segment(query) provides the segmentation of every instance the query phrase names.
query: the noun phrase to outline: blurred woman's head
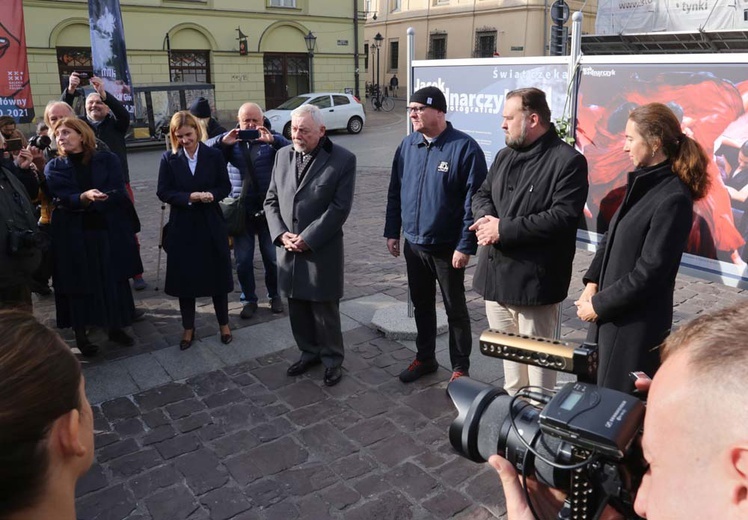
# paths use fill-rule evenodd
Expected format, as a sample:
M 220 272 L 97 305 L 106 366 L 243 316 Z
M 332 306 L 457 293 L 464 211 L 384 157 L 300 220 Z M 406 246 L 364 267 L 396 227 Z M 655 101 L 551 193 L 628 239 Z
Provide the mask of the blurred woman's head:
M 64 117 L 56 122 L 53 127 L 54 136 L 59 155 L 64 156 L 77 153 L 83 153 L 84 161 L 87 163 L 96 151 L 96 139 L 93 131 L 87 123 L 75 117 Z
M 175 155 L 180 148 L 184 148 L 188 153 L 193 154 L 200 141 L 204 140 L 205 136 L 203 127 L 199 123 L 197 118 L 188 111 L 180 111 L 173 115 L 170 122 L 170 140 L 172 147 L 172 151 Z
M 653 166 L 668 159 L 671 163 L 673 172 L 687 185 L 695 201 L 703 198 L 708 190 L 709 182 L 707 171 L 709 160 L 705 152 L 698 142 L 684 134 L 680 121 L 672 109 L 661 103 L 650 103 L 631 110 L 626 127 L 626 143 L 623 148 L 629 155 L 635 167 Z
M 92 411 L 85 395 L 79 362 L 57 334 L 37 321 L 31 314 L 18 311 L 0 311 L 0 519 L 33 508 L 50 496 L 61 496 L 49 491 L 55 486 L 73 486 L 69 493 L 72 502 L 75 481 L 90 467 L 93 459 L 93 422 Z

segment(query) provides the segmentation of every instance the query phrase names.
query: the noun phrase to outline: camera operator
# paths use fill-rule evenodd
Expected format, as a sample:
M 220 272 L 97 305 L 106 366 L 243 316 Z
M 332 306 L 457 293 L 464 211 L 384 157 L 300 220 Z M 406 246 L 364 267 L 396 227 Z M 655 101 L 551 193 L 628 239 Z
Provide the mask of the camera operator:
M 39 264 L 41 256 L 40 251 L 35 242 L 36 236 L 36 219 L 30 199 L 31 195 L 35 196 L 39 186 L 30 151 L 22 148 L 15 159 L 6 156 L 4 136 L 0 135 L 0 148 L 1 152 L 0 167 L 0 308 L 17 308 L 31 312 L 32 306 L 30 287 L 31 275 Z
M 748 519 L 748 409 L 744 404 L 748 383 L 748 351 L 743 340 L 748 334 L 748 304 L 743 302 L 711 314 L 703 315 L 682 327 L 668 337 L 662 347 L 662 364 L 653 380 L 649 391 L 642 446 L 645 459 L 649 465 L 636 496 L 635 509 L 638 515 L 651 520 L 676 519 Z M 500 456 L 492 456 L 489 462 L 498 471 L 506 496 L 508 520 L 530 520 L 534 518 L 529 509 L 514 467 Z M 546 512 L 541 518 L 554 518 L 551 505 L 557 497 L 550 494 L 552 490 L 536 484 L 530 490 L 535 508 Z

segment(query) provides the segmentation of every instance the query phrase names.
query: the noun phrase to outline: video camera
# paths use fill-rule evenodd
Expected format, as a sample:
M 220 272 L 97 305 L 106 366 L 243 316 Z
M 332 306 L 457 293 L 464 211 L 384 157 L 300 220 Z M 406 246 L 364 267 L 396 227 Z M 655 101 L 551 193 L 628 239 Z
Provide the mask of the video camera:
M 459 378 L 449 384 L 448 393 L 458 411 L 458 416 L 449 427 L 450 442 L 459 454 L 475 462 L 485 462 L 492 454 L 498 454 L 512 463 L 523 478 L 534 476 L 539 482 L 567 493 L 568 497 L 557 518 L 568 520 L 585 520 L 599 517 L 608 503 L 628 518 L 638 518 L 633 509 L 635 495 L 644 472 L 645 464 L 638 442 L 634 442 L 640 433 L 645 411 L 644 405 L 638 398 L 618 391 L 598 387 L 590 383 L 597 370 L 597 346 L 593 344 L 578 344 L 488 330 L 480 336 L 480 352 L 485 355 L 575 374 L 579 377 L 577 383 L 568 383 L 555 393 L 548 390 L 534 391 L 523 389 L 512 398 L 503 389 L 465 377 Z M 535 515 L 529 495 L 528 502 Z M 531 400 L 544 406 L 534 405 Z
M 33 146 L 42 151 L 50 147 L 51 143 L 51 138 L 45 135 L 35 135 L 30 138 L 28 142 L 29 146 Z

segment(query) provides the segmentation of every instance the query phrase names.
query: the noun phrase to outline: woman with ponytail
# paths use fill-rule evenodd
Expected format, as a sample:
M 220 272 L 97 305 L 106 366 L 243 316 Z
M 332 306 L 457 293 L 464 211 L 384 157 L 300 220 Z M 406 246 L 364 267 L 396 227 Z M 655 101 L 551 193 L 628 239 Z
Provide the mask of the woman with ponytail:
M 669 333 L 672 323 L 675 279 L 692 224 L 693 202 L 704 197 L 709 186 L 707 167 L 709 160 L 701 146 L 682 132 L 678 119 L 668 107 L 657 102 L 635 108 L 628 117 L 623 151 L 628 153 L 635 169 L 629 173 L 624 200 L 612 219 L 609 229 L 598 246 L 597 252 L 584 278 L 585 288 L 576 304 L 578 317 L 591 323 L 587 340 L 599 344 L 598 385 L 627 392 L 634 388 L 628 374 L 633 371 L 642 371 L 653 377 L 659 365 L 659 346 Z

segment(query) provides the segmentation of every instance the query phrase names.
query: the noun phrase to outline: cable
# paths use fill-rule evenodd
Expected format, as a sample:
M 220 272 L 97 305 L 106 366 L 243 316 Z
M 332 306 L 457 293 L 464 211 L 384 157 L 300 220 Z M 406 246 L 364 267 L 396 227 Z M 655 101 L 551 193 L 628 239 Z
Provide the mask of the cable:
M 530 444 L 529 444 L 519 432 L 516 425 L 514 413 L 514 404 L 517 399 L 525 396 L 525 388 L 540 388 L 538 387 L 524 387 L 516 394 L 511 399 L 509 405 L 509 415 L 511 428 L 525 447 L 538 459 L 544 462 L 553 468 L 565 470 L 574 470 L 584 467 L 597 458 L 597 454 L 596 450 L 593 450 L 588 458 L 578 463 L 571 465 L 566 465 L 557 463 L 544 457 Z M 545 400 L 547 396 L 543 396 Z

